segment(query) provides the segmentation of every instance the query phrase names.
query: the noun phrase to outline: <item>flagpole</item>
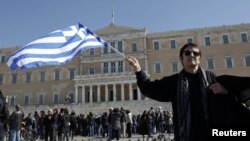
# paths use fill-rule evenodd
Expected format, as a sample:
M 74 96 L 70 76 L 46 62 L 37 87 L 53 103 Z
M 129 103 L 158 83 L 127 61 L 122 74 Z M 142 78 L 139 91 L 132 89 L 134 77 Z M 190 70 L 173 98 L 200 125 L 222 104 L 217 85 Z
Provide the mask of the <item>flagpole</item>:
M 119 54 L 125 58 L 126 58 L 125 54 L 122 53 L 115 48 L 109 44 L 108 43 L 108 47 L 109 47 L 114 51 Z

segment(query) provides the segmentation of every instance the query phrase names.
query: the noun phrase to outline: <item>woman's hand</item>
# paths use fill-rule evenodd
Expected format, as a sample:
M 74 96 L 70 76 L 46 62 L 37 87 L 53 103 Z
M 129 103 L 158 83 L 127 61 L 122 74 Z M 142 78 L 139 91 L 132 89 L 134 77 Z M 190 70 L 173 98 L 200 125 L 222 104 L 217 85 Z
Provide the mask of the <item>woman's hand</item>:
M 132 69 L 136 72 L 137 72 L 141 71 L 141 67 L 138 61 L 135 57 L 130 56 L 126 56 L 125 60 L 127 61 L 129 66 L 133 68 Z
M 221 85 L 221 84 L 217 82 L 213 84 L 208 88 L 213 91 L 214 94 L 227 94 L 228 92 L 228 90 Z

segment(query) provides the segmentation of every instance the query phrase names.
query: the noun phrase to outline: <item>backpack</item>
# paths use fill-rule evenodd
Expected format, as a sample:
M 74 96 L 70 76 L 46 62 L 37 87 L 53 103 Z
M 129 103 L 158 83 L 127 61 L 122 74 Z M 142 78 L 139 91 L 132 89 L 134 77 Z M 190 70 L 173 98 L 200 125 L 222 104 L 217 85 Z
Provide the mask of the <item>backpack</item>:
M 69 118 L 71 118 L 70 121 L 71 125 L 76 125 L 77 123 L 77 117 L 74 115 L 73 115 Z
M 70 119 L 69 115 L 63 115 L 62 119 L 63 117 L 63 127 L 69 127 L 70 125 Z
M 9 117 L 9 111 L 5 101 L 5 98 L 4 97 L 0 97 L 0 121 L 4 126 L 4 127 L 6 131 L 8 127 L 7 126 L 7 121 Z
M 6 121 L 7 121 L 7 120 L 9 116 L 9 111 L 5 101 L 5 99 L 0 97 L 0 120 L 1 122 Z
M 4 103 L 5 103 L 3 98 L 0 98 L 0 114 L 2 115 L 3 110 L 5 105 Z

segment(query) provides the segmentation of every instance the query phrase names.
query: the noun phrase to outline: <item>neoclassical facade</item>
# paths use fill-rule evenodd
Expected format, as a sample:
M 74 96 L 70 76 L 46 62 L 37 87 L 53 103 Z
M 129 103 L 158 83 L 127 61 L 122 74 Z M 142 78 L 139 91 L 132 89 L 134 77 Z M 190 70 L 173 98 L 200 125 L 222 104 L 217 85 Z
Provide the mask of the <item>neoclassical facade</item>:
M 114 52 L 111 48 L 97 48 L 84 51 L 67 64 L 60 66 L 49 66 L 31 69 L 24 71 L 20 70 L 12 71 L 7 67 L 6 62 L 8 56 L 19 47 L 0 48 L 0 88 L 6 96 L 7 94 L 10 107 L 16 104 L 22 105 L 29 110 L 40 110 L 45 108 L 69 106 L 70 108 L 80 112 L 89 111 L 103 111 L 110 107 L 127 107 L 137 112 L 147 109 L 152 106 L 158 106 L 163 104 L 148 99 L 141 94 L 136 84 L 136 79 L 132 69 L 128 67 L 123 56 Z M 198 44 L 202 52 L 202 59 L 201 66 L 216 73 L 217 75 L 226 74 L 245 76 L 250 76 L 250 46 L 249 42 L 250 24 L 226 25 L 215 27 L 210 27 L 153 33 L 147 33 L 146 28 L 134 28 L 111 24 L 94 32 L 115 48 L 126 55 L 129 55 L 137 57 L 142 67 L 152 79 L 159 79 L 164 76 L 178 73 L 182 68 L 179 58 L 179 50 L 186 42 L 193 42 Z M 172 108 L 168 103 L 166 108 Z

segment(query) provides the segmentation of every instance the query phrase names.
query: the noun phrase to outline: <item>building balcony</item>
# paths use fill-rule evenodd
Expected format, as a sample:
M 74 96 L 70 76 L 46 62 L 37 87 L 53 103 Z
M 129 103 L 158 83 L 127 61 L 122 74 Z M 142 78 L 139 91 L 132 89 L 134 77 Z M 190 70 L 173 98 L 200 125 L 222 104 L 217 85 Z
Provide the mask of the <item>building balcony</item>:
M 86 75 L 77 75 L 74 80 L 76 84 L 107 84 L 105 83 L 110 82 L 123 83 L 136 82 L 136 77 L 134 73 L 135 72 L 122 72 L 120 73 L 108 73 L 102 74 Z

